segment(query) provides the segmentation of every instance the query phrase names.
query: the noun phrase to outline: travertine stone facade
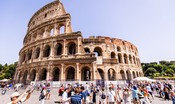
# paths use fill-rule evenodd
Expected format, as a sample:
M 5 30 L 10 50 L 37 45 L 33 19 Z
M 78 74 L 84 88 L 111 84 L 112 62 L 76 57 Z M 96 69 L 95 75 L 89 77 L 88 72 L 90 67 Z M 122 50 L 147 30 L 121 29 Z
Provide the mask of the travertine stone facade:
M 14 80 L 18 82 L 25 83 L 28 81 L 40 81 L 44 80 L 59 81 L 90 81 L 98 79 L 109 80 L 113 81 L 116 80 L 124 80 L 126 79 L 131 80 L 131 79 L 139 76 L 143 76 L 143 72 L 142 70 L 138 52 L 137 47 L 131 43 L 127 41 L 115 38 L 112 38 L 104 36 L 96 36 L 98 37 L 91 36 L 88 38 L 83 38 L 81 32 L 73 32 L 71 22 L 71 17 L 69 13 L 66 13 L 62 3 L 57 0 L 43 7 L 34 14 L 30 20 L 28 24 L 28 30 L 23 42 L 24 44 L 23 48 L 19 51 L 19 60 Z

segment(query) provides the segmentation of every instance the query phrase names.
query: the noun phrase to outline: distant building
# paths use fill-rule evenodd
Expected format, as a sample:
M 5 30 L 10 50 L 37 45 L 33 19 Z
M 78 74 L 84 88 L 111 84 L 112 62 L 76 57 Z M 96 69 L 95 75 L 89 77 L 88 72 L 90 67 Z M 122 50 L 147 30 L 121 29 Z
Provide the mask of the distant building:
M 19 60 L 14 80 L 18 81 L 16 82 L 26 83 L 26 81 L 40 81 L 44 80 L 57 81 L 93 81 L 99 79 L 114 81 L 117 80 L 130 80 L 134 78 L 139 76 L 143 76 L 143 73 L 138 52 L 137 47 L 131 43 L 127 41 L 115 38 L 111 38 L 106 36 L 91 36 L 88 38 L 83 38 L 81 31 L 75 32 L 72 31 L 71 18 L 70 14 L 66 12 L 62 3 L 57 0 L 46 5 L 36 12 L 31 18 L 28 24 L 28 30 L 23 42 L 24 46 L 19 53 Z

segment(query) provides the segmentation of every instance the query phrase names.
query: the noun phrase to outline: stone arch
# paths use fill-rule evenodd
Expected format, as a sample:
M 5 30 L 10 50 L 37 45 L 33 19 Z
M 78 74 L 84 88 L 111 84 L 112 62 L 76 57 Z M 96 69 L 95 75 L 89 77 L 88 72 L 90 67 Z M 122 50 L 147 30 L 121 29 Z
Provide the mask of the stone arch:
M 81 73 L 81 80 L 84 81 L 90 81 L 91 79 L 91 73 L 90 68 L 86 66 L 87 67 L 83 67 Z
M 28 55 L 28 60 L 31 60 L 32 56 L 32 50 L 29 50 Z
M 70 42 L 68 45 L 68 55 L 72 55 L 76 54 L 76 44 L 74 42 Z
M 117 51 L 120 52 L 121 52 L 121 47 L 119 46 L 117 46 Z
M 31 71 L 33 72 L 30 73 L 30 79 L 31 81 L 35 81 L 36 77 L 36 70 L 35 69 Z
M 52 80 L 55 81 L 59 81 L 60 79 L 60 69 L 57 67 L 55 67 L 52 72 Z
M 75 69 L 72 67 L 68 67 L 67 70 L 66 81 L 74 81 L 75 79 Z
M 39 77 L 39 81 L 42 81 L 47 79 L 47 70 L 48 69 L 44 68 L 40 71 Z
M 132 56 L 130 54 L 129 57 L 130 64 L 132 64 Z
M 27 80 L 28 72 L 27 70 L 25 71 L 24 72 L 22 82 L 23 84 L 27 84 Z
M 90 53 L 90 49 L 86 47 L 85 49 L 84 47 L 85 53 Z
M 139 74 L 140 78 L 142 75 L 142 73 L 140 71 Z
M 116 75 L 115 70 L 111 68 L 111 69 L 108 70 L 108 80 L 110 81 L 114 81 L 116 77 Z
M 60 31 L 59 35 L 60 34 L 64 34 L 65 30 L 65 26 L 63 24 L 62 27 L 61 25 L 59 29 Z
M 98 69 L 98 73 L 99 73 L 102 80 L 106 80 L 104 78 L 104 71 L 102 69 L 98 68 L 97 71 Z
M 136 63 L 135 56 L 133 56 L 133 59 L 135 65 Z
M 137 70 L 136 75 L 137 73 L 137 77 L 139 77 L 139 74 Z
M 22 55 L 21 62 L 23 63 L 26 59 L 26 55 L 25 51 Z
M 127 80 L 131 80 L 132 76 L 131 78 L 131 73 L 128 69 L 126 72 L 127 78 Z
M 136 78 L 136 75 L 134 71 L 132 72 L 133 78 Z
M 127 54 L 124 54 L 124 63 L 127 64 L 128 64 L 128 58 Z
M 122 54 L 120 53 L 118 53 L 118 59 L 119 63 L 122 63 Z
M 47 45 L 44 47 L 43 56 L 44 57 L 49 57 L 50 56 L 51 48 L 49 45 Z
M 35 59 L 39 58 L 40 54 L 40 47 L 37 47 L 35 51 Z
M 120 70 L 121 79 L 124 80 L 126 80 L 126 78 L 125 74 L 123 70 Z
M 102 56 L 102 49 L 100 47 L 96 47 L 95 46 L 94 51 L 96 54 L 96 56 Z
M 56 54 L 57 56 L 62 55 L 63 48 L 61 43 L 58 43 L 55 48 L 56 52 Z
M 116 56 L 114 52 L 111 52 L 111 57 L 113 60 Z
M 24 72 L 19 72 L 19 74 L 17 82 L 20 83 L 20 78 L 21 80 L 22 74 Z
M 50 29 L 50 36 L 53 36 L 54 34 L 54 28 Z

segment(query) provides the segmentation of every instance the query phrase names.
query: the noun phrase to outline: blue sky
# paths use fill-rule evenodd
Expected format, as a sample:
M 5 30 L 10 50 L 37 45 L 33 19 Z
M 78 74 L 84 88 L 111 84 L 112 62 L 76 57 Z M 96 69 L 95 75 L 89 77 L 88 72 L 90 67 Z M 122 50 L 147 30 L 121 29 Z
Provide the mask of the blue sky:
M 175 0 L 61 0 L 65 7 L 66 11 L 70 13 L 72 18 L 72 26 L 74 31 L 81 31 L 84 37 L 88 37 L 93 35 L 96 36 L 100 35 L 123 39 L 129 41 L 137 46 L 140 56 L 141 62 L 150 62 L 164 60 L 175 60 Z M 18 60 L 19 52 L 23 45 L 23 40 L 27 30 L 27 25 L 32 15 L 39 9 L 43 6 L 53 1 L 54 0 L 1 0 L 0 3 L 0 63 L 3 64 L 7 63 L 9 64 L 13 63 Z

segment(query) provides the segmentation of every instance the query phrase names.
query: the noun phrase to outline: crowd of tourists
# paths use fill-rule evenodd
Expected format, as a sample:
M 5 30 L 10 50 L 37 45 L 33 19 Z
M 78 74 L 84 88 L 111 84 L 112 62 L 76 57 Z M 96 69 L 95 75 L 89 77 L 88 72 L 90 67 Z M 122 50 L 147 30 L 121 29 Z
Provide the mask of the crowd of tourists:
M 112 83 L 108 84 L 110 85 L 102 86 L 97 86 L 93 83 L 87 82 L 86 84 L 82 84 L 76 83 L 73 84 L 69 83 L 63 83 L 58 89 L 58 100 L 54 102 L 56 103 L 65 104 L 151 104 L 155 97 L 155 95 L 165 100 L 172 100 L 172 104 L 175 104 L 175 90 L 174 86 L 168 83 L 162 82 L 164 83 L 156 82 L 151 82 L 153 83 L 147 82 L 140 82 L 132 83 L 124 85 L 115 85 Z M 11 100 L 11 102 L 7 104 L 20 104 L 24 102 L 30 98 L 32 92 L 35 90 L 40 92 L 39 99 L 40 104 L 45 104 L 45 100 L 49 100 L 52 99 L 50 92 L 52 88 L 51 87 L 50 83 L 42 83 L 38 84 L 32 84 L 27 87 L 25 92 L 23 94 L 19 94 L 18 92 L 19 90 L 14 89 L 15 92 L 10 96 Z M 1 84 L 1 89 L 7 88 L 7 86 L 2 83 Z

